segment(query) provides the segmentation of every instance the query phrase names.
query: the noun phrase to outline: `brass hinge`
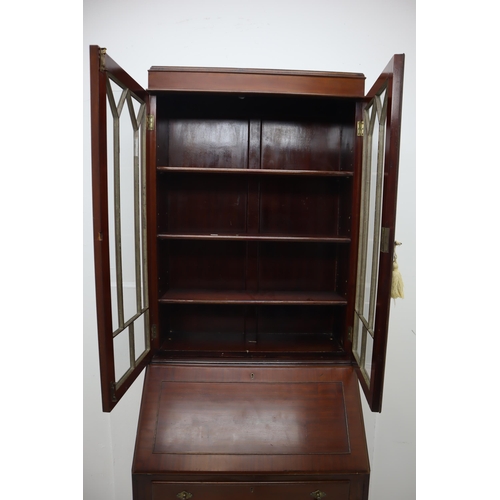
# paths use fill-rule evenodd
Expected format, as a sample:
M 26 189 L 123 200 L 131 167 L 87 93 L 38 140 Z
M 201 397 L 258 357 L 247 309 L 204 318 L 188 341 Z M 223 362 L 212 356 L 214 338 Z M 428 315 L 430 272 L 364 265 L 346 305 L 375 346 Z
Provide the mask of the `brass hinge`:
M 156 339 L 157 335 L 157 329 L 156 325 L 152 325 L 151 330 L 151 339 Z
M 380 251 L 383 253 L 388 253 L 389 251 L 389 244 L 390 228 L 385 227 L 381 227 L 381 238 Z
M 147 115 L 147 130 L 149 131 L 153 131 L 154 129 L 155 124 L 154 121 L 154 115 Z
M 116 384 L 115 382 L 111 382 L 110 384 L 111 394 L 111 398 L 112 402 L 117 402 L 116 393 Z
M 106 57 L 106 48 L 101 48 L 99 54 L 100 67 L 100 71 L 105 71 L 106 69 L 105 61 Z
M 348 340 L 352 342 L 352 339 L 353 329 L 354 328 L 350 327 L 348 329 Z
M 361 137 L 364 136 L 364 121 L 358 121 L 357 124 L 357 136 Z

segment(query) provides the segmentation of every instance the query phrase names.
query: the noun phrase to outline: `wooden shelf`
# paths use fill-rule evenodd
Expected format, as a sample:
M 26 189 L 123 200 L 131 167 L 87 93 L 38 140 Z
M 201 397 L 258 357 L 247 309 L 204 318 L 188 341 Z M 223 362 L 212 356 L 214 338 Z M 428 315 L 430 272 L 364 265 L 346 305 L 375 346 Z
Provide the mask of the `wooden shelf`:
M 194 173 L 217 174 L 233 174 L 256 175 L 273 175 L 296 176 L 319 177 L 353 177 L 353 171 L 338 171 L 316 170 L 282 169 L 258 169 L 236 168 L 221 168 L 199 167 L 186 167 L 160 166 L 156 169 L 160 173 L 176 172 L 177 173 Z
M 263 291 L 255 292 L 235 290 L 170 290 L 161 296 L 159 300 L 160 304 L 235 304 L 302 305 L 347 305 L 347 300 L 335 292 L 301 291 Z
M 182 332 L 182 334 L 170 334 L 161 348 L 162 354 L 158 355 L 159 360 L 166 355 L 171 355 L 175 352 L 185 352 L 196 351 L 204 352 L 209 356 L 213 356 L 215 352 L 218 358 L 222 352 L 226 354 L 242 352 L 258 354 L 267 353 L 290 353 L 294 352 L 307 353 L 342 353 L 343 349 L 338 342 L 335 335 L 329 333 L 315 334 L 282 334 L 278 333 L 270 334 L 257 334 L 256 342 L 246 342 L 244 334 L 232 333 L 214 333 L 210 334 L 197 332 Z
M 347 237 L 313 236 L 296 236 L 292 235 L 288 236 L 237 234 L 193 234 L 171 233 L 163 233 L 156 235 L 159 240 L 183 239 L 194 240 L 217 240 L 242 241 L 297 242 L 324 243 L 350 243 L 351 239 Z

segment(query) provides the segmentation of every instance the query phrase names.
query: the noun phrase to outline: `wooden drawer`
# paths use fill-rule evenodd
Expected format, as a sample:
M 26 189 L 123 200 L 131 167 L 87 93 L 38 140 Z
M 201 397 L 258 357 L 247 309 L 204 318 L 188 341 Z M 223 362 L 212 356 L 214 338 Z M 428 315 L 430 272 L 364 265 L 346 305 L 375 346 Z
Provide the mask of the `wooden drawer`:
M 176 500 L 181 499 L 206 500 L 307 500 L 325 498 L 325 500 L 349 500 L 350 482 L 346 481 L 318 482 L 297 483 L 227 483 L 207 482 L 199 483 L 152 482 L 152 500 Z

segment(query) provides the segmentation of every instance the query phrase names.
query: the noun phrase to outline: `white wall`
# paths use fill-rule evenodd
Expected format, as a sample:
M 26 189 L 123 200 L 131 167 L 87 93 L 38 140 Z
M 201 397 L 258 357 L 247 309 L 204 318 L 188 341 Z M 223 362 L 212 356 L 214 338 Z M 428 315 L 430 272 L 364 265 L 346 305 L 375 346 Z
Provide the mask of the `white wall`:
M 367 90 L 394 53 L 406 53 L 404 100 L 398 205 L 397 239 L 404 244 L 398 249 L 399 263 L 405 282 L 405 298 L 392 305 L 383 409 L 382 414 L 372 414 L 365 406 L 365 420 L 372 470 L 370 500 L 410 500 L 415 498 L 415 342 L 416 335 L 415 218 L 415 6 L 413 0 L 256 0 L 245 2 L 225 0 L 121 0 L 84 0 L 83 81 L 84 280 L 83 285 L 84 317 L 83 343 L 84 361 L 84 500 L 131 500 L 131 465 L 143 377 L 139 379 L 110 415 L 101 412 L 96 331 L 91 221 L 88 45 L 99 44 L 142 85 L 147 88 L 147 69 L 153 65 L 245 67 L 360 72 L 365 73 Z

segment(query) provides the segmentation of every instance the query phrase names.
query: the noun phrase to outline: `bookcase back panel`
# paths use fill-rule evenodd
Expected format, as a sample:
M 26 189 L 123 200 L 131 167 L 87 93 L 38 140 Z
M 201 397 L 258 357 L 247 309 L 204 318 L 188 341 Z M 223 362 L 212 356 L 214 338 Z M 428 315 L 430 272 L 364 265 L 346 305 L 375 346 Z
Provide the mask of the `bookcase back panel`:
M 229 168 L 246 168 L 248 161 L 248 122 L 241 120 L 214 120 L 176 119 L 169 122 L 168 146 L 168 164 L 174 166 L 185 166 Z
M 341 244 L 290 242 L 253 242 L 222 240 L 205 240 L 174 239 L 159 242 L 160 287 L 162 292 L 170 290 L 223 290 L 255 292 L 259 291 L 296 292 L 334 292 L 342 296 L 346 295 L 346 284 L 348 246 Z M 308 295 L 302 294 L 306 301 Z M 338 259 L 344 262 L 339 265 Z
M 316 98 L 254 95 L 183 94 L 162 94 L 158 100 L 157 123 L 158 130 L 157 159 L 158 165 L 177 167 L 299 170 L 352 172 L 354 159 L 354 142 L 355 102 L 351 100 L 328 99 L 320 100 Z
M 254 176 L 193 173 L 170 173 L 158 175 L 158 232 L 178 234 L 232 234 L 237 235 L 254 234 L 285 236 L 350 237 L 350 219 L 352 179 L 348 178 L 268 176 Z
M 236 241 L 204 241 L 172 240 L 161 244 L 160 260 L 166 260 L 167 268 L 164 270 L 169 289 L 181 289 L 240 290 L 245 288 L 245 276 L 246 246 L 244 242 Z
M 340 179 L 316 177 L 273 177 L 263 178 L 260 183 L 260 232 L 264 234 L 291 235 L 330 236 L 348 236 L 350 229 L 350 223 L 349 219 L 351 196 L 351 184 L 350 179 Z
M 172 334 L 177 335 L 197 332 L 203 335 L 213 334 L 218 335 L 229 333 L 236 339 L 245 332 L 245 317 L 247 310 L 247 306 L 243 305 L 207 304 L 172 304 L 174 305 L 163 306 L 162 311 L 164 315 L 163 319 L 167 322 L 168 326 L 169 336 Z
M 213 234 L 245 234 L 247 225 L 247 200 L 248 194 L 247 179 L 240 176 L 200 174 L 196 175 L 184 173 L 158 175 L 158 231 L 162 233 Z
M 284 305 L 275 307 L 265 306 L 258 306 L 258 330 L 259 334 L 275 335 L 299 334 L 303 335 L 326 334 L 333 337 L 338 336 L 339 330 L 344 319 L 345 308 L 339 307 L 317 306 L 297 306 Z
M 266 290 L 301 290 L 334 291 L 336 282 L 336 264 L 333 258 L 336 254 L 335 245 L 329 244 L 307 243 L 260 243 L 259 262 L 259 289 Z
M 262 121 L 262 169 L 316 170 L 323 171 L 348 171 L 352 170 L 353 135 L 351 130 L 341 124 L 327 122 L 323 123 L 274 121 Z

